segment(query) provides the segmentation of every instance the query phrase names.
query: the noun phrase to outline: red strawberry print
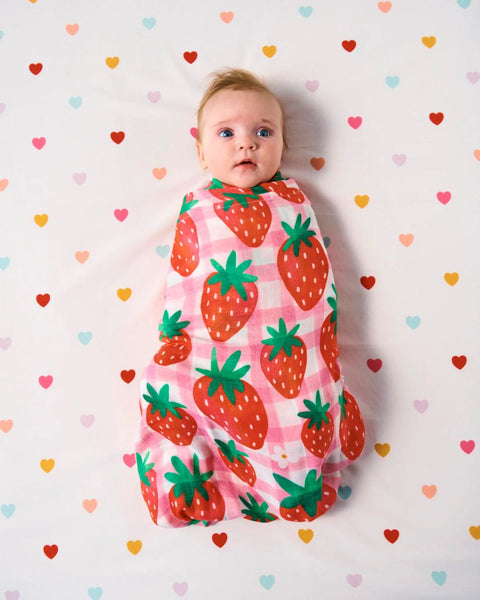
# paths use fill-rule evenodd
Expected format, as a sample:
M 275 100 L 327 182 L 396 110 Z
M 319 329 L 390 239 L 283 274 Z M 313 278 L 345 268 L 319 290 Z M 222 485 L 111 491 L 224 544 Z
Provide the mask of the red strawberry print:
M 280 475 L 274 473 L 273 476 L 281 488 L 286 491 L 289 495 L 282 500 L 280 504 L 280 513 L 281 517 L 287 520 L 296 522 L 305 521 L 312 521 L 326 512 L 333 505 L 336 500 L 336 490 L 327 485 L 323 485 L 323 477 L 322 473 L 317 479 L 317 473 L 315 469 L 311 469 L 308 473 L 302 486 Z
M 148 451 L 143 459 L 139 453 L 136 453 L 136 461 L 138 473 L 140 478 L 142 495 L 144 500 L 147 505 L 151 517 L 155 524 L 157 524 L 158 516 L 158 500 L 157 477 L 156 471 L 153 468 L 155 463 L 148 463 L 150 452 Z
M 353 396 L 345 389 L 339 399 L 341 410 L 339 433 L 342 452 L 348 459 L 353 461 L 359 457 L 363 449 L 365 441 L 365 426 L 357 403 Z
M 331 444 L 334 434 L 334 427 L 331 415 L 328 411 L 330 404 L 328 403 L 322 405 L 320 393 L 317 389 L 315 402 L 305 399 L 304 404 L 307 410 L 299 412 L 298 416 L 306 420 L 302 428 L 301 437 L 303 443 L 306 449 L 314 455 L 320 458 L 324 458 Z
M 322 325 L 320 335 L 320 351 L 332 377 L 335 382 L 339 380 L 341 373 L 337 360 L 339 353 L 337 338 L 337 299 L 335 286 L 332 285 L 334 296 L 328 297 L 327 301 L 332 308 L 332 312 L 327 315 Z
M 251 369 L 249 364 L 236 369 L 241 354 L 239 350 L 229 356 L 220 370 L 216 355 L 216 348 L 212 349 L 211 370 L 197 368 L 196 370 L 204 375 L 195 382 L 193 389 L 193 398 L 199 409 L 226 431 L 233 438 L 245 446 L 254 449 L 260 449 L 264 444 L 268 428 L 268 420 L 266 411 L 263 403 L 255 389 L 241 378 Z
M 209 189 L 213 195 L 223 201 L 214 205 L 214 210 L 217 215 L 243 243 L 249 247 L 258 247 L 263 243 L 272 221 L 272 213 L 267 203 L 257 194 L 252 190 L 243 190 L 224 186 L 217 179 Z
M 185 329 L 190 323 L 190 321 L 179 321 L 181 314 L 180 310 L 170 316 L 167 310 L 165 310 L 162 318 L 162 322 L 159 326 L 160 333 L 159 338 L 163 343 L 159 350 L 154 357 L 154 362 L 160 365 L 169 365 L 181 362 L 188 357 L 192 349 L 192 343 L 190 337 Z
M 299 394 L 305 374 L 307 359 L 306 347 L 302 339 L 295 335 L 299 328 L 299 323 L 292 330 L 288 331 L 284 320 L 280 317 L 278 330 L 267 325 L 267 330 L 271 337 L 261 341 L 265 346 L 261 351 L 260 365 L 263 372 L 270 383 L 281 395 L 287 398 L 294 398 Z
M 248 460 L 248 455 L 245 453 L 237 449 L 234 441 L 230 440 L 226 443 L 218 439 L 214 440 L 218 447 L 218 451 L 222 460 L 227 467 L 244 482 L 251 486 L 253 486 L 256 480 L 256 473 L 252 465 Z
M 197 424 L 195 420 L 189 413 L 184 410 L 185 406 L 176 402 L 169 401 L 169 385 L 165 383 L 157 393 L 151 384 L 147 383 L 147 390 L 150 394 L 143 394 L 143 398 L 149 403 L 146 413 L 146 422 L 149 427 L 175 444 L 181 446 L 186 446 L 190 444 L 197 431 Z
M 174 270 L 184 277 L 190 276 L 197 267 L 199 263 L 199 249 L 198 236 L 196 226 L 193 220 L 187 212 L 199 201 L 195 200 L 193 193 L 189 193 L 184 197 L 180 215 L 178 219 L 175 234 L 174 242 L 171 255 L 171 264 Z
M 282 226 L 287 233 L 288 237 L 279 250 L 277 258 L 277 264 L 280 275 L 287 289 L 301 309 L 306 311 L 314 307 L 323 295 L 329 271 L 328 260 L 322 245 L 316 237 L 315 231 L 308 229 L 311 219 L 307 218 L 302 224 L 302 216 L 298 214 L 294 227 L 283 221 Z
M 174 484 L 168 495 L 171 510 L 174 516 L 183 521 L 192 523 L 203 522 L 207 525 L 223 519 L 225 512 L 225 501 L 217 487 L 207 480 L 213 476 L 213 470 L 205 473 L 200 472 L 198 455 L 194 453 L 192 472 L 178 457 L 173 456 L 171 460 L 175 472 L 165 473 L 165 479 Z
M 249 493 L 247 493 L 248 500 L 239 495 L 240 501 L 247 507 L 240 512 L 245 515 L 245 519 L 255 522 L 260 522 L 264 523 L 271 522 L 278 519 L 278 517 L 268 511 L 269 508 L 267 502 L 264 502 L 260 505 L 256 499 Z
M 254 275 L 245 273 L 252 261 L 248 259 L 237 266 L 236 252 L 232 251 L 229 255 L 224 267 L 212 258 L 210 263 L 218 270 L 207 277 L 204 284 L 200 307 L 202 316 L 210 337 L 215 341 L 225 341 L 229 339 L 243 327 L 251 316 L 255 308 L 258 297 L 258 289 L 254 282 L 259 278 Z
M 285 181 L 281 180 L 277 180 L 262 184 L 262 187 L 266 189 L 279 195 L 280 197 L 293 203 L 300 204 L 305 201 L 305 197 L 302 191 L 298 187 L 293 188 L 288 186 Z

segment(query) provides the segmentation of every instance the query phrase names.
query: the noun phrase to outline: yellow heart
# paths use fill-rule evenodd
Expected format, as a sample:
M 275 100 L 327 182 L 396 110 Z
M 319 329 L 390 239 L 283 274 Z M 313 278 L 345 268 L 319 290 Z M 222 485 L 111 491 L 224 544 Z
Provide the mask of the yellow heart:
M 154 168 L 152 172 L 154 177 L 159 180 L 163 179 L 165 176 L 167 172 L 166 168 L 162 168 Z
M 127 543 L 127 547 L 130 552 L 135 555 L 139 553 L 141 551 L 142 547 L 142 543 L 139 539 L 135 541 L 128 541 Z
M 40 215 L 38 214 L 34 216 L 34 220 L 36 224 L 40 227 L 42 227 L 47 223 L 48 219 L 48 215 L 46 214 L 42 214 Z
M 385 457 L 389 454 L 390 450 L 390 445 L 387 443 L 382 444 L 378 443 L 375 444 L 375 449 L 378 454 L 383 457 Z
M 37 2 L 37 0 L 36 0 L 28 0 L 33 4 Z
M 274 45 L 270 45 L 272 46 L 264 46 L 262 49 L 263 52 L 268 58 L 272 58 L 275 54 L 277 50 L 276 46 Z
M 480 540 L 480 526 L 471 526 L 469 529 L 470 534 L 474 539 L 479 540 Z
M 306 544 L 310 543 L 310 542 L 313 538 L 314 534 L 313 530 L 309 529 L 299 529 L 298 534 L 299 538 Z
M 413 242 L 414 238 L 413 234 L 409 233 L 407 234 L 401 234 L 399 235 L 399 239 L 400 243 L 406 247 L 410 246 Z
M 370 199 L 368 195 L 356 195 L 354 199 L 355 203 L 361 208 L 362 208 L 366 207 L 369 202 Z
M 49 473 L 54 468 L 55 464 L 55 460 L 51 458 L 49 459 L 43 459 L 40 461 L 40 465 L 43 471 L 47 473 Z
M 423 37 L 422 38 L 422 42 L 426 47 L 431 48 L 434 46 L 436 42 L 436 38 L 433 36 L 425 36 Z
M 124 288 L 126 289 L 120 288 L 117 291 L 117 295 L 121 300 L 125 302 L 126 301 L 130 298 L 132 291 L 130 288 Z
M 78 251 L 75 253 L 75 257 L 78 262 L 82 264 L 86 262 L 88 260 L 89 256 L 89 252 L 87 251 Z
M 119 62 L 119 58 L 117 57 L 107 57 L 105 61 L 108 67 L 109 67 L 112 69 L 116 68 L 118 66 Z
M 444 276 L 445 281 L 450 285 L 453 286 L 457 283 L 459 279 L 459 275 L 456 271 L 452 273 L 445 273 Z
M 0 182 L 0 191 L 4 191 L 7 187 L 9 182 L 8 179 L 1 179 Z

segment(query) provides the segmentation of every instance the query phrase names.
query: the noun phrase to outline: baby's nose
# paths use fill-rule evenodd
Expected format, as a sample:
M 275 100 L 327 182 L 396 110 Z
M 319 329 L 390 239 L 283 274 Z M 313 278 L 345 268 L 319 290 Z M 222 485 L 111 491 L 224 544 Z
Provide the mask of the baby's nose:
M 238 138 L 239 144 L 239 148 L 242 149 L 254 149 L 256 146 L 256 141 L 255 137 L 248 135 L 244 135 Z

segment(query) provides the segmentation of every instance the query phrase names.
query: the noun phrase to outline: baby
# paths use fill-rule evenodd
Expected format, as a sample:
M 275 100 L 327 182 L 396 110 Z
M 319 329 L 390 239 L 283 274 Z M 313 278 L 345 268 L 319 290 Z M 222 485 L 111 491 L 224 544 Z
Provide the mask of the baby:
M 207 525 L 226 519 L 242 517 L 258 523 L 282 519 L 298 522 L 315 520 L 335 503 L 341 470 L 358 458 L 364 446 L 365 430 L 357 402 L 345 386 L 337 359 L 337 301 L 332 271 L 311 204 L 293 179 L 283 178 L 279 171 L 285 140 L 283 108 L 274 94 L 251 73 L 237 69 L 215 73 L 198 109 L 197 151 L 201 167 L 209 170 L 213 179 L 205 187 L 184 197 L 171 254 L 158 352 L 146 369 L 141 385 L 141 427 L 136 456 L 142 494 L 155 524 L 175 527 L 198 523 Z

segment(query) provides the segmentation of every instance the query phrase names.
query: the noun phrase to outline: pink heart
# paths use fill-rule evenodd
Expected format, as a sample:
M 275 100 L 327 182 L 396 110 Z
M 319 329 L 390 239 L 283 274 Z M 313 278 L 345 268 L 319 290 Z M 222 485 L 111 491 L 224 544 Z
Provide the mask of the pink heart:
M 190 133 L 194 139 L 197 139 L 198 133 L 198 129 L 196 127 L 192 127 L 190 130 Z
M 32 139 L 32 143 L 35 148 L 39 150 L 43 148 L 44 147 L 46 142 L 46 138 L 45 137 L 41 137 L 39 138 L 34 138 Z
M 467 454 L 468 454 L 472 453 L 475 448 L 475 442 L 472 440 L 464 440 L 460 442 L 460 446 L 463 451 Z
M 173 585 L 174 592 L 179 596 L 181 596 L 185 595 L 188 590 L 188 583 L 184 582 L 175 582 Z
M 149 93 L 148 91 L 147 97 L 150 102 L 155 103 L 159 101 L 161 97 L 161 93 L 158 91 L 150 91 Z
M 95 416 L 93 415 L 82 415 L 80 419 L 82 425 L 87 428 L 91 427 L 93 425 L 95 418 Z
M 348 574 L 347 577 L 347 582 L 353 587 L 358 587 L 363 581 L 362 575 L 360 574 Z
M 439 201 L 440 202 L 445 205 L 450 201 L 451 197 L 451 193 L 448 191 L 444 192 L 438 192 L 436 196 Z
M 0 338 L 0 348 L 3 350 L 7 350 L 10 346 L 12 341 L 10 337 L 9 339 L 8 337 L 6 338 Z
M 19 600 L 20 598 L 20 592 L 16 590 L 14 591 L 6 591 L 5 594 L 5 599 L 8 600 Z
M 72 177 L 73 177 L 74 182 L 78 185 L 83 185 L 85 182 L 87 177 L 86 173 L 74 173 Z
M 478 82 L 480 79 L 480 73 L 478 72 L 468 72 L 466 75 L 468 81 L 474 84 Z
M 312 80 L 310 81 L 306 81 L 305 86 L 306 84 L 306 88 L 311 92 L 313 92 L 317 90 L 319 86 L 319 81 L 317 80 Z
M 125 465 L 130 468 L 134 466 L 136 462 L 136 459 L 135 454 L 131 453 L 133 454 L 124 454 L 123 456 L 123 460 Z
M 52 385 L 53 381 L 53 376 L 49 375 L 45 376 L 40 376 L 38 380 L 42 388 L 47 389 Z
M 392 157 L 393 162 L 398 166 L 402 166 L 405 164 L 407 157 L 405 154 L 394 154 Z
M 348 119 L 348 123 L 353 129 L 357 129 L 361 126 L 362 122 L 362 118 L 359 116 L 355 117 L 349 117 Z
M 1 115 L 4 111 L 6 107 L 5 103 L 1 102 L 0 103 L 0 113 Z
M 414 407 L 418 412 L 423 413 L 428 409 L 428 401 L 426 400 L 415 400 L 413 404 L 414 404 Z
M 367 361 L 367 365 L 369 369 L 375 373 L 379 371 L 382 367 L 382 363 L 383 364 L 381 359 L 368 359 Z
M 114 215 L 118 221 L 122 222 L 127 218 L 128 214 L 129 214 L 127 209 L 115 209 L 114 211 Z

